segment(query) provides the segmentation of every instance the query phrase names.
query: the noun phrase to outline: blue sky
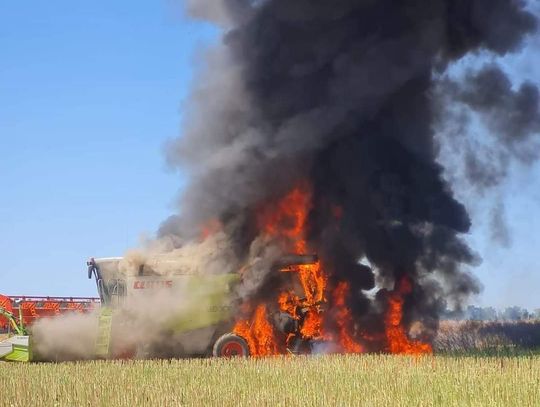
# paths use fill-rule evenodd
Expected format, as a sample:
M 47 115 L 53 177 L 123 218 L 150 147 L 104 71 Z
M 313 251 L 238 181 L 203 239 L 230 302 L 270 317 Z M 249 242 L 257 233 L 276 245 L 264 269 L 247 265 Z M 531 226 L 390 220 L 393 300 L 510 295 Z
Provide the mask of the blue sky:
M 217 35 L 210 27 L 183 20 L 172 1 L 141 2 L 115 1 L 76 2 L 58 0 L 53 3 L 38 1 L 0 3 L 0 227 L 0 293 L 35 295 L 96 295 L 93 283 L 87 280 L 85 262 L 88 257 L 120 255 L 137 244 L 143 234 L 151 235 L 165 218 L 172 213 L 174 200 L 182 181 L 181 176 L 166 170 L 162 152 L 165 141 L 179 134 L 182 102 L 189 88 L 197 52 Z M 482 205 L 474 205 L 475 230 L 468 238 L 485 262 L 476 272 L 486 289 L 476 302 L 486 305 L 504 306 L 513 303 L 531 308 L 540 307 L 540 260 L 537 252 L 540 247 L 540 168 L 530 169 L 516 169 L 514 176 L 501 190 L 512 234 L 512 246 L 504 249 L 490 241 Z M 528 51 L 508 64 L 517 79 L 539 79 L 539 73 L 530 60 L 539 53 Z
M 0 205 L 0 254 L 0 292 L 14 294 L 95 295 L 94 286 L 85 279 L 86 257 L 120 255 L 128 248 L 135 246 L 143 233 L 151 234 L 172 211 L 172 204 L 181 181 L 177 175 L 166 171 L 162 152 L 164 141 L 178 135 L 182 100 L 185 96 L 192 72 L 192 63 L 196 50 L 214 36 L 208 28 L 183 21 L 163 2 L 74 2 L 62 0 L 51 3 L 37 1 L 0 3 L 0 183 L 2 190 Z

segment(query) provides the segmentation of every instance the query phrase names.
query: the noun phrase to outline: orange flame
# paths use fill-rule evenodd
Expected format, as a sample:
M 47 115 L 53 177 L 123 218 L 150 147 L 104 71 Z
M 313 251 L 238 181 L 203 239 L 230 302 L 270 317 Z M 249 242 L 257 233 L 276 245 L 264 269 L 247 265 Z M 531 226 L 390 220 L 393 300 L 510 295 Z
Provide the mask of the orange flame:
M 343 351 L 349 353 L 364 353 L 364 347 L 354 340 L 350 330 L 353 322 L 351 313 L 349 309 L 346 305 L 346 298 L 350 290 L 348 283 L 344 282 L 340 282 L 335 289 L 333 293 L 334 306 L 336 310 L 335 318 L 338 329 L 339 336 L 337 341 Z
M 222 225 L 220 221 L 216 219 L 210 219 L 210 220 L 203 224 L 200 228 L 200 235 L 199 237 L 201 241 L 203 241 L 220 231 L 222 229 Z
M 319 261 L 318 263 L 297 266 L 296 268 L 299 274 L 306 298 L 306 306 L 313 306 L 325 300 L 324 295 L 327 281 L 327 278 Z
M 393 354 L 410 354 L 414 355 L 429 354 L 433 352 L 431 344 L 418 341 L 413 341 L 408 338 L 405 327 L 403 325 L 403 313 L 404 297 L 412 292 L 412 286 L 408 278 L 404 277 L 398 284 L 395 290 L 390 293 L 388 301 L 388 310 L 385 318 L 385 322 L 387 345 L 387 350 Z
M 313 264 L 300 265 L 283 268 L 282 272 L 297 273 L 303 290 L 302 295 L 291 290 L 277 293 L 275 304 L 244 304 L 247 309 L 249 317 L 237 322 L 233 331 L 247 340 L 252 356 L 268 356 L 282 353 L 297 334 L 290 334 L 279 342 L 272 325 L 269 321 L 269 310 L 278 307 L 280 311 L 288 314 L 300 323 L 300 334 L 303 339 L 320 339 L 332 341 L 339 351 L 349 353 L 364 353 L 366 348 L 355 339 L 361 337 L 365 341 L 386 342 L 386 350 L 391 353 L 406 354 L 418 354 L 431 353 L 433 348 L 429 344 L 409 339 L 403 323 L 403 314 L 404 298 L 413 291 L 409 279 L 401 280 L 395 290 L 389 294 L 384 334 L 368 335 L 355 326 L 351 311 L 347 306 L 347 299 L 350 289 L 348 282 L 340 282 L 331 292 L 331 312 L 325 312 L 321 309 L 326 300 L 328 274 L 321 262 Z M 308 183 L 302 183 L 279 201 L 264 205 L 257 215 L 257 224 L 261 235 L 281 243 L 283 251 L 300 255 L 309 253 L 310 249 L 307 240 L 307 222 L 311 206 L 312 192 Z M 331 213 L 338 220 L 344 215 L 341 207 L 330 207 Z M 334 327 L 331 332 L 325 332 L 325 325 Z
M 297 254 L 307 254 L 309 250 L 306 237 L 307 220 L 311 206 L 312 191 L 307 183 L 301 183 L 288 194 L 274 207 L 266 208 L 259 217 L 259 222 L 264 233 L 268 236 L 285 238 L 286 244 L 284 250 L 293 252 Z M 298 274 L 303 290 L 305 298 L 300 298 L 292 292 L 280 293 L 278 301 L 281 311 L 286 312 L 298 319 L 297 310 L 301 308 L 308 309 L 300 333 L 306 338 L 313 338 L 321 336 L 322 316 L 318 309 L 319 304 L 324 300 L 324 295 L 327 279 L 321 264 L 318 262 L 314 264 L 298 265 L 288 269 Z
M 351 312 L 346 305 L 346 297 L 349 291 L 348 283 L 339 284 L 333 293 L 333 305 L 337 311 L 331 314 L 338 320 L 332 322 L 334 326 L 337 322 L 338 332 L 338 339 L 329 334 L 324 334 L 325 314 L 320 307 L 326 300 L 325 295 L 328 277 L 321 263 L 293 266 L 281 271 L 297 273 L 303 290 L 303 298 L 291 291 L 285 291 L 278 294 L 277 301 L 280 311 L 287 313 L 297 320 L 301 320 L 300 335 L 305 339 L 323 338 L 335 341 L 343 352 L 360 353 L 364 351 L 363 347 L 354 340 L 351 328 L 353 324 Z M 308 183 L 302 183 L 273 205 L 265 205 L 260 211 L 257 217 L 257 224 L 263 236 L 276 239 L 283 245 L 282 250 L 298 254 L 309 254 L 307 238 L 307 221 L 311 206 L 312 192 Z M 251 319 L 240 321 L 236 324 L 235 332 L 247 339 L 253 356 L 261 356 L 274 354 L 281 348 L 275 344 L 275 336 L 270 324 L 268 324 L 265 305 L 259 305 Z M 342 217 L 342 208 L 332 207 L 332 214 L 336 217 Z M 286 345 L 292 337 L 286 339 Z
M 308 247 L 306 237 L 306 228 L 309 211 L 311 210 L 311 189 L 306 183 L 302 183 L 275 204 L 264 206 L 257 216 L 257 223 L 261 234 L 269 238 L 279 239 L 285 252 L 291 252 L 297 254 L 308 254 Z M 306 338 L 313 338 L 321 336 L 322 316 L 318 308 L 319 304 L 323 301 L 326 284 L 326 277 L 320 263 L 294 266 L 281 271 L 297 273 L 304 292 L 305 298 L 301 298 L 292 291 L 285 291 L 278 294 L 277 303 L 281 312 L 287 313 L 298 320 L 302 317 L 298 313 L 300 309 L 307 309 L 300 333 Z M 280 347 L 276 345 L 275 336 L 271 326 L 267 320 L 267 309 L 265 305 L 259 305 L 250 320 L 240 320 L 235 327 L 235 332 L 245 338 L 250 346 L 251 353 L 256 356 L 262 356 L 276 354 Z
M 322 328 L 322 317 L 321 312 L 317 309 L 311 309 L 307 311 L 300 332 L 303 337 L 308 339 L 317 338 L 321 336 Z
M 298 319 L 299 317 L 297 313 L 298 309 L 298 304 L 301 302 L 298 296 L 291 292 L 283 292 L 279 295 L 278 302 L 280 310 L 289 314 L 294 318 Z
M 311 209 L 311 190 L 307 184 L 303 183 L 295 188 L 276 204 L 265 206 L 258 216 L 258 220 L 259 228 L 264 235 L 271 237 L 283 237 L 288 238 L 291 242 L 295 252 L 301 254 L 306 252 L 305 230 L 308 214 Z M 288 251 L 292 247 L 286 247 Z
M 278 348 L 273 329 L 267 318 L 267 312 L 265 304 L 260 304 L 256 309 L 250 322 L 247 320 L 237 322 L 233 330 L 234 333 L 244 338 L 248 343 L 250 350 L 250 354 L 254 356 L 267 356 L 276 355 L 280 353 Z

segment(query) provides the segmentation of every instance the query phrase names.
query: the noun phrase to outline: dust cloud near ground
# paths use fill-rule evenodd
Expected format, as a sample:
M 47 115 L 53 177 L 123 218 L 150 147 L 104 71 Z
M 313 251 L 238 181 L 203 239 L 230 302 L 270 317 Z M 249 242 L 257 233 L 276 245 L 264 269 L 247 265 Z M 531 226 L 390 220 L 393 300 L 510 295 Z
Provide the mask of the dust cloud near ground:
M 207 353 L 211 346 L 216 327 L 209 323 L 213 316 L 212 307 L 233 307 L 235 295 L 223 298 L 223 281 L 210 280 L 198 280 L 194 283 L 187 280 L 185 284 L 176 284 L 174 289 L 154 289 L 136 296 L 126 297 L 114 308 L 110 341 L 110 356 L 116 358 L 149 358 L 180 357 Z M 88 314 L 75 313 L 37 320 L 31 328 L 35 354 L 38 360 L 47 361 L 67 361 L 95 359 L 100 312 L 99 308 Z
M 75 314 L 63 315 L 51 318 L 38 319 L 31 328 L 32 340 L 34 347 L 34 352 L 41 359 L 48 361 L 80 360 L 91 359 L 94 357 L 98 330 L 98 310 L 88 314 Z

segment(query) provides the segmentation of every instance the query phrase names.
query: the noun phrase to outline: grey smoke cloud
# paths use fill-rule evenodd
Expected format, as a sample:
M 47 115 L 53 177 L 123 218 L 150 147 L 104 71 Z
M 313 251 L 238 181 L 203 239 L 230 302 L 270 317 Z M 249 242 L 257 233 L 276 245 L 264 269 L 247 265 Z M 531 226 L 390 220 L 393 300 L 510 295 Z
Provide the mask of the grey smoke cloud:
M 198 19 L 207 20 L 222 26 L 227 27 L 248 17 L 246 16 L 250 13 L 253 1 L 249 0 L 186 0 L 185 5 L 187 13 L 193 17 Z
M 492 239 L 500 244 L 504 247 L 509 247 L 511 244 L 511 236 L 505 218 L 505 209 L 503 204 L 499 202 L 491 211 L 491 227 Z
M 476 71 L 468 70 L 462 78 L 451 80 L 447 78 L 440 82 L 438 92 L 447 103 L 441 115 L 443 121 L 447 121 L 446 127 L 451 127 L 458 117 L 455 113 L 456 108 L 466 124 L 459 135 L 455 133 L 442 143 L 454 143 L 462 146 L 458 152 L 463 159 L 462 172 L 469 185 L 482 195 L 501 184 L 510 174 L 514 163 L 529 165 L 538 159 L 540 148 L 540 113 L 539 92 L 537 86 L 531 82 L 513 83 L 508 74 L 497 63 L 489 63 Z M 511 240 L 502 202 L 495 202 L 490 215 L 491 236 L 493 241 L 505 247 L 509 246 Z M 485 128 L 480 141 L 470 135 L 479 130 L 472 130 L 469 124 L 474 122 L 475 116 Z
M 538 141 L 531 138 L 540 136 L 540 105 L 538 88 L 533 83 L 525 82 L 514 90 L 510 79 L 499 66 L 492 64 L 484 67 L 479 72 L 469 72 L 458 91 L 457 99 L 475 111 L 483 115 L 490 135 L 498 138 L 497 145 L 526 161 L 536 159 L 538 154 Z

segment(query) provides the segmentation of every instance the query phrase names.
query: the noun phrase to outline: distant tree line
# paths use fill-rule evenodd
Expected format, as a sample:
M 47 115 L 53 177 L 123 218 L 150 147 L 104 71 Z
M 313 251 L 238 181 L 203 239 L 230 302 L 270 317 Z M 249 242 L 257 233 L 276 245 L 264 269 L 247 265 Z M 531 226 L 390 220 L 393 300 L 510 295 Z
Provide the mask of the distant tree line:
M 447 310 L 441 315 L 441 319 L 452 320 L 490 321 L 515 321 L 536 320 L 540 320 L 540 309 L 535 309 L 534 311 L 530 311 L 524 308 L 517 306 L 508 307 L 500 310 L 493 307 L 487 307 L 469 306 L 465 309 L 460 311 L 453 311 Z

